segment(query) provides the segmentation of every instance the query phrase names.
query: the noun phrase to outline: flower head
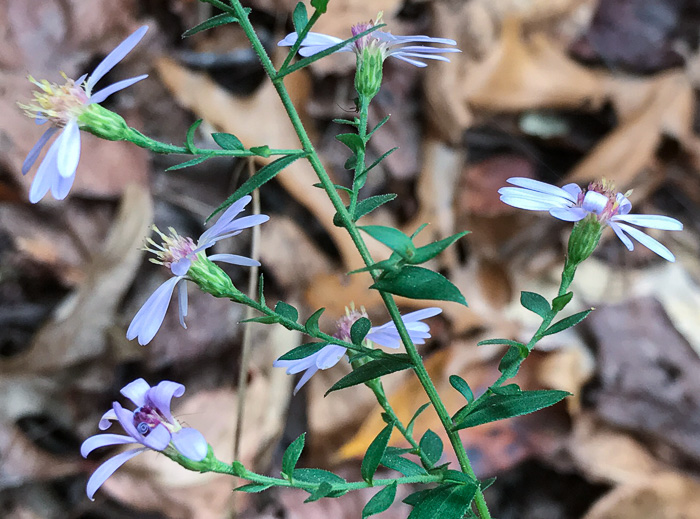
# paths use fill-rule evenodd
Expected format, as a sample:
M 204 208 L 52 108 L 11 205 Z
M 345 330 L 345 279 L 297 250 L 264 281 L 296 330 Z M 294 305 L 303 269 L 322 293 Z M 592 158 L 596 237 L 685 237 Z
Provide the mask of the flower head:
M 276 360 L 272 366 L 287 368 L 287 374 L 304 373 L 294 389 L 294 395 L 319 369 L 324 370 L 334 366 L 344 357 L 347 351 L 345 347 L 335 344 L 328 344 L 313 354 L 303 358 L 294 360 Z M 430 326 L 420 321 L 436 315 L 443 311 L 439 308 L 428 308 L 407 314 L 401 317 L 414 344 L 423 344 L 430 335 Z M 391 321 L 377 327 L 372 327 L 365 337 L 366 340 L 391 348 L 398 348 L 402 342 L 394 323 Z M 337 323 L 337 330 L 333 337 L 346 341 L 350 341 L 350 331 L 354 323 L 362 317 L 368 317 L 364 309 L 358 311 L 352 306 L 346 310 L 346 315 L 340 318 Z
M 45 146 L 54 135 L 60 133 L 48 150 L 38 169 L 30 190 L 29 198 L 32 203 L 39 202 L 50 189 L 55 199 L 61 200 L 66 197 L 73 183 L 80 155 L 80 129 L 100 129 L 106 138 L 110 138 L 108 129 L 115 126 L 117 131 L 122 131 L 126 126 L 122 118 L 102 108 L 98 104 L 114 93 L 148 77 L 144 75 L 120 81 L 93 93 L 93 89 L 98 81 L 103 77 L 135 47 L 147 31 L 148 26 L 143 26 L 128 37 L 113 50 L 95 69 L 91 75 L 85 75 L 74 81 L 62 73 L 65 83 L 61 85 L 44 80 L 39 81 L 30 76 L 29 80 L 40 89 L 35 92 L 33 101 L 27 104 L 18 104 L 28 116 L 34 118 L 38 124 L 50 123 L 50 127 L 43 134 L 28 154 L 22 166 L 22 173 L 26 174 L 34 164 Z
M 129 340 L 138 338 L 139 344 L 144 345 L 151 341 L 162 324 L 174 290 L 178 288 L 179 317 L 181 325 L 186 328 L 185 320 L 188 303 L 186 280 L 189 279 L 197 283 L 202 289 L 215 295 L 222 294 L 231 286 L 230 278 L 211 262 L 215 261 L 244 266 L 260 266 L 258 261 L 242 256 L 231 254 L 215 254 L 207 257 L 204 251 L 220 240 L 237 235 L 243 230 L 263 223 L 270 219 L 267 215 L 252 215 L 236 218 L 251 200 L 251 196 L 244 196 L 229 207 L 219 218 L 214 225 L 202 234 L 196 243 L 191 238 L 179 236 L 174 229 L 170 229 L 170 235 L 166 235 L 155 228 L 162 240 L 160 244 L 151 239 L 148 240 L 150 248 L 145 249 L 155 254 L 151 261 L 166 267 L 173 276 L 161 285 L 149 298 L 133 318 L 126 335 Z
M 674 255 L 663 245 L 630 224 L 649 228 L 665 230 L 683 230 L 683 224 L 677 220 L 666 216 L 656 215 L 629 215 L 632 206 L 626 195 L 615 191 L 613 183 L 605 181 L 591 183 L 585 191 L 573 182 L 560 188 L 537 180 L 519 177 L 513 177 L 506 181 L 516 187 L 502 187 L 499 191 L 501 201 L 509 205 L 522 209 L 538 211 L 547 211 L 556 218 L 567 221 L 580 222 L 585 219 L 591 223 L 597 223 L 601 229 L 606 225 L 612 228 L 616 235 L 630 251 L 635 247 L 630 236 L 668 261 L 675 261 Z
M 110 434 L 99 434 L 86 439 L 81 446 L 81 455 L 86 458 L 93 450 L 101 447 L 125 444 L 141 445 L 142 447 L 125 451 L 104 462 L 92 475 L 87 484 L 87 495 L 91 500 L 99 487 L 125 462 L 148 449 L 155 450 L 170 455 L 181 455 L 193 461 L 201 461 L 208 455 L 208 444 L 200 432 L 195 429 L 184 427 L 173 417 L 170 408 L 172 397 L 181 397 L 185 390 L 184 385 L 169 381 L 163 381 L 153 388 L 143 379 L 137 379 L 122 388 L 121 393 L 137 407 L 134 411 L 129 411 L 115 401 L 111 410 L 105 413 L 99 423 L 100 430 L 107 430 L 116 419 L 128 435 Z
M 424 67 L 428 65 L 420 60 L 429 59 L 444 61 L 450 60 L 440 54 L 462 52 L 458 49 L 435 47 L 422 45 L 426 43 L 449 45 L 457 45 L 454 40 L 443 38 L 434 38 L 422 35 L 402 36 L 395 36 L 388 32 L 379 29 L 351 43 L 347 44 L 336 52 L 354 52 L 360 58 L 365 50 L 374 49 L 381 54 L 381 62 L 391 56 L 419 67 Z M 344 41 L 339 38 L 315 32 L 309 32 L 301 45 L 299 52 L 304 57 L 312 56 Z M 351 29 L 353 37 L 381 23 L 381 13 L 375 21 L 357 24 Z M 294 32 L 289 34 L 277 44 L 280 46 L 292 46 L 297 42 L 298 34 Z

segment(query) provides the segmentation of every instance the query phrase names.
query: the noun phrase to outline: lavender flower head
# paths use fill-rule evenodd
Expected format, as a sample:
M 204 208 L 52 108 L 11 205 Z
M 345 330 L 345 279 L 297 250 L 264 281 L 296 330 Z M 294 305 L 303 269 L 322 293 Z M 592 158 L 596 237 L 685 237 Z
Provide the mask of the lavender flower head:
M 304 358 L 295 360 L 276 360 L 272 366 L 286 368 L 287 375 L 305 372 L 293 391 L 295 395 L 300 389 L 319 369 L 324 370 L 334 366 L 344 357 L 347 351 L 345 347 L 334 344 L 329 344 L 317 352 Z M 432 307 L 412 312 L 401 317 L 414 344 L 424 344 L 426 339 L 430 338 L 430 327 L 421 320 L 437 315 L 443 311 L 439 308 Z M 379 345 L 396 349 L 402 344 L 397 328 L 392 320 L 383 325 L 371 328 L 365 339 Z M 352 306 L 337 323 L 337 330 L 334 337 L 347 342 L 351 342 L 350 333 L 353 324 L 362 317 L 368 317 L 363 308 L 359 311 Z
M 100 430 L 107 430 L 116 419 L 128 435 L 110 434 L 97 434 L 85 440 L 81 447 L 81 456 L 86 457 L 94 450 L 101 447 L 125 444 L 142 445 L 137 448 L 125 451 L 112 457 L 97 468 L 88 481 L 86 490 L 88 497 L 92 500 L 96 491 L 112 474 L 128 460 L 149 449 L 172 455 L 179 454 L 194 461 L 201 461 L 208 455 L 208 444 L 200 432 L 193 428 L 183 427 L 173 416 L 170 409 L 172 397 L 181 397 L 185 390 L 184 385 L 170 381 L 163 381 L 153 388 L 143 379 L 138 379 L 121 388 L 121 394 L 133 402 L 137 408 L 133 411 L 126 410 L 117 402 L 113 402 L 113 408 L 104 414 L 98 425 Z
M 173 293 L 177 286 L 178 292 L 179 316 L 181 325 L 186 328 L 185 320 L 188 303 L 186 279 L 193 280 L 199 284 L 212 281 L 230 285 L 230 280 L 210 262 L 215 261 L 244 266 L 260 266 L 259 262 L 247 257 L 231 254 L 215 254 L 207 257 L 205 251 L 219 241 L 240 234 L 242 230 L 261 224 L 269 220 L 268 215 L 252 215 L 236 218 L 251 200 L 251 196 L 244 196 L 229 207 L 219 218 L 213 226 L 203 233 L 195 243 L 191 238 L 179 236 L 174 229 L 170 228 L 170 235 L 165 235 L 154 226 L 154 230 L 161 236 L 162 245 L 151 239 L 147 240 L 151 248 L 146 249 L 156 255 L 149 261 L 167 267 L 173 276 L 161 285 L 148 299 L 134 317 L 127 331 L 127 340 L 138 338 L 139 344 L 144 345 L 151 341 L 162 324 Z
M 364 51 L 368 49 L 376 49 L 381 55 L 381 62 L 390 57 L 394 57 L 418 67 L 426 67 L 427 64 L 419 60 L 430 59 L 449 62 L 449 58 L 440 54 L 462 52 L 458 49 L 435 47 L 423 45 L 425 43 L 441 44 L 455 46 L 456 42 L 450 39 L 442 38 L 435 38 L 421 35 L 403 36 L 396 36 L 387 31 L 375 30 L 375 31 L 357 40 L 353 43 L 349 43 L 336 52 L 355 52 L 358 57 L 362 56 Z M 307 57 L 319 53 L 344 41 L 336 37 L 310 31 L 301 45 L 299 52 L 302 56 Z M 381 23 L 381 12 L 375 21 L 360 23 L 352 27 L 352 35 L 355 36 Z M 298 38 L 298 34 L 294 32 L 289 34 L 279 42 L 277 46 L 291 46 L 295 44 Z
M 28 154 L 22 166 L 22 173 L 27 174 L 34 164 L 45 146 L 54 135 L 60 133 L 48 150 L 38 169 L 29 193 L 29 198 L 32 203 L 38 202 L 50 191 L 57 200 L 64 199 L 72 186 L 80 156 L 81 143 L 79 130 L 90 126 L 89 120 L 97 118 L 108 125 L 111 113 L 103 109 L 105 113 L 100 112 L 97 104 L 102 102 L 114 93 L 146 78 L 144 75 L 120 81 L 93 93 L 93 89 L 98 81 L 103 77 L 133 49 L 143 37 L 149 27 L 142 26 L 123 41 L 103 59 L 90 76 L 84 75 L 77 80 L 72 80 L 62 73 L 66 84 L 60 85 L 44 80 L 38 81 L 29 75 L 29 80 L 41 90 L 35 92 L 32 104 L 18 104 L 29 117 L 35 118 L 38 124 L 50 123 L 50 127 L 43 134 Z
M 634 250 L 633 238 L 663 258 L 671 262 L 676 261 L 674 256 L 664 245 L 629 224 L 655 229 L 678 231 L 683 229 L 682 223 L 675 219 L 660 215 L 629 215 L 632 205 L 626 195 L 615 191 L 613 183 L 605 181 L 591 183 L 585 191 L 573 182 L 560 188 L 543 182 L 527 178 L 513 177 L 506 181 L 516 187 L 504 187 L 498 190 L 502 202 L 517 208 L 536 211 L 547 211 L 554 217 L 564 221 L 579 222 L 588 217 L 596 221 L 602 226 L 610 226 L 617 236 L 630 251 Z

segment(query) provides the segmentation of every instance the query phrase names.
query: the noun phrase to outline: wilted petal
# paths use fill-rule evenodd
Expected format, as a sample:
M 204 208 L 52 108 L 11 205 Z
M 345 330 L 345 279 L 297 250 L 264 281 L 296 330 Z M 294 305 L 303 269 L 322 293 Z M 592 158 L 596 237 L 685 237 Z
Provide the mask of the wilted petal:
M 143 406 L 147 404 L 147 396 L 151 387 L 142 377 L 131 382 L 122 388 L 120 392 L 123 396 L 127 398 L 138 407 Z
M 173 397 L 179 397 L 183 395 L 185 391 L 185 386 L 176 382 L 168 381 L 161 381 L 157 386 L 150 388 L 147 394 L 147 399 L 172 423 L 174 423 L 174 419 L 171 413 L 171 401 Z
M 29 199 L 31 203 L 37 203 L 42 199 L 51 188 L 54 183 L 56 177 L 60 175 L 57 164 L 58 146 L 58 140 L 56 140 L 49 148 L 44 158 L 38 168 L 36 174 L 29 191 Z
M 106 56 L 89 77 L 86 84 L 86 89 L 89 93 L 96 83 L 131 51 L 139 42 L 148 30 L 148 26 L 142 26 L 124 40 L 113 50 Z
M 61 134 L 57 139 L 58 149 L 58 153 L 57 160 L 59 173 L 66 179 L 75 175 L 80 156 L 80 148 L 81 144 L 78 123 L 76 119 L 71 119 L 65 126 Z
M 89 103 L 100 103 L 107 99 L 112 94 L 128 87 L 148 77 L 149 75 L 145 74 L 139 76 L 119 81 L 101 90 L 90 96 Z
M 101 430 L 105 430 L 111 427 L 113 420 L 117 420 L 116 414 L 115 414 L 113 408 L 104 413 L 99 422 L 98 427 Z
M 94 500 L 94 495 L 99 488 L 113 473 L 127 461 L 144 451 L 147 448 L 138 448 L 121 453 L 111 458 L 98 467 L 89 479 L 86 488 L 86 492 L 89 499 Z
M 172 435 L 172 443 L 177 450 L 184 456 L 194 461 L 201 461 L 208 455 L 208 445 L 206 440 L 202 434 L 197 430 L 192 428 L 183 428 Z
M 678 231 L 683 230 L 683 224 L 676 219 L 660 215 L 617 215 L 610 220 L 615 221 L 619 221 L 644 227 L 656 229 Z
M 236 255 L 232 254 L 215 254 L 207 257 L 209 260 L 244 266 L 250 266 L 252 267 L 261 265 L 259 261 L 243 256 Z
M 35 144 L 26 157 L 21 170 L 23 175 L 26 175 L 33 165 L 40 154 L 43 148 L 50 139 L 59 129 L 55 127 L 51 127 L 46 130 Z
M 668 248 L 667 248 L 659 242 L 641 231 L 628 225 L 617 223 L 621 230 L 628 234 L 642 244 L 663 258 L 670 262 L 675 262 L 675 257 Z
M 137 337 L 139 344 L 144 345 L 149 343 L 153 338 L 162 324 L 172 296 L 175 286 L 181 281 L 185 279 L 181 277 L 173 277 L 161 285 L 148 299 L 137 313 L 128 328 L 126 336 L 129 341 Z
M 82 444 L 80 450 L 82 456 L 86 458 L 93 450 L 106 446 L 134 443 L 138 443 L 137 440 L 129 436 L 113 434 L 100 434 L 87 438 Z

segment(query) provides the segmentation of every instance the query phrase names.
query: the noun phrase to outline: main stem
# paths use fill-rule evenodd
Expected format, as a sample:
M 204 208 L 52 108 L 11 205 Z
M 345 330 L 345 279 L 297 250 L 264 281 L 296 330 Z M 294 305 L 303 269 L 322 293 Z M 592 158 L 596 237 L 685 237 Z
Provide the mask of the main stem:
M 302 145 L 303 149 L 308 153 L 307 158 L 312 166 L 367 267 L 374 263 L 372 258 L 364 242 L 322 164 L 283 83 L 283 79 L 276 79 L 276 70 L 248 19 L 239 0 L 233 0 L 232 6 L 242 27 L 260 60 L 266 73 L 271 79 Z M 390 315 L 396 326 L 403 343 L 414 366 L 414 370 L 428 397 L 436 411 L 454 449 L 463 472 L 476 480 L 476 477 L 458 433 L 454 430 L 451 418 L 438 393 L 404 324 L 397 306 L 390 293 L 379 291 Z M 475 497 L 477 509 L 482 519 L 492 519 L 482 493 L 479 488 Z M 377 271 L 369 271 L 374 279 L 377 275 Z

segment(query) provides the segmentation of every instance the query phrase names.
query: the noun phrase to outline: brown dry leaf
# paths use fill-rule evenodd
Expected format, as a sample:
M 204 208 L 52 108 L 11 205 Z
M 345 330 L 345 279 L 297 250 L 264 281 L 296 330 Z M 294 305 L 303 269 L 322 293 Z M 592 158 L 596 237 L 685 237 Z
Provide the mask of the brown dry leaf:
M 581 183 L 604 177 L 614 181 L 621 191 L 631 187 L 636 176 L 645 168 L 651 165 L 663 135 L 672 136 L 692 151 L 697 149 L 697 138 L 693 132 L 693 119 L 695 112 L 695 96 L 693 88 L 685 72 L 671 72 L 660 74 L 652 79 L 631 80 L 613 79 L 607 83 L 606 89 L 620 119 L 620 125 L 599 143 L 567 177 L 567 181 Z
M 643 482 L 618 487 L 598 501 L 583 519 L 691 519 L 697 517 L 700 509 L 700 482 L 690 477 L 676 473 L 666 473 L 652 476 Z
M 105 348 L 105 331 L 112 325 L 119 302 L 130 285 L 142 255 L 141 247 L 152 219 L 152 208 L 150 196 L 140 186 L 131 185 L 126 191 L 110 233 L 101 249 L 85 267 L 85 281 L 60 306 L 51 320 L 38 333 L 26 354 L 20 355 L 0 364 L 0 370 L 4 372 L 16 371 L 35 372 L 60 369 L 100 354 Z
M 493 48 L 484 60 L 474 65 L 464 79 L 461 88 L 466 102 L 475 108 L 499 111 L 517 111 L 540 108 L 570 108 L 595 107 L 602 103 L 605 93 L 603 78 L 569 58 L 563 50 L 543 34 L 533 34 L 526 42 L 521 31 L 521 20 L 510 18 L 504 22 L 499 44 Z

